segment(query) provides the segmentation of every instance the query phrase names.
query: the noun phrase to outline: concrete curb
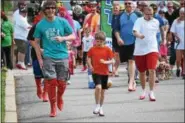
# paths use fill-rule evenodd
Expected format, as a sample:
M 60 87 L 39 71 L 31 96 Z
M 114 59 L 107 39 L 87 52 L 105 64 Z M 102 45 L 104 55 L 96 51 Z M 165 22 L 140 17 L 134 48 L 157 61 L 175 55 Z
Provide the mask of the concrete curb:
M 5 97 L 5 122 L 17 122 L 17 113 L 16 108 L 15 89 L 15 82 L 13 72 L 14 71 L 8 70 L 6 74 L 6 82 Z

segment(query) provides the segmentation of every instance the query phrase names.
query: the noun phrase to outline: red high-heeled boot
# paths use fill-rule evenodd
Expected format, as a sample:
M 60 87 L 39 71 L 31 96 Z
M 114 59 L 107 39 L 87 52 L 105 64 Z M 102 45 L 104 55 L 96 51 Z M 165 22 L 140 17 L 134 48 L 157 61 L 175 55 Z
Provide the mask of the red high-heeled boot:
M 64 103 L 63 98 L 62 97 L 65 91 L 66 87 L 66 82 L 62 81 L 58 81 L 58 85 L 57 98 L 57 105 L 60 111 L 62 111 Z
M 37 95 L 39 99 L 42 99 L 42 89 L 41 82 L 41 78 L 35 78 L 35 81 L 37 89 Z
M 57 80 L 55 79 L 51 79 L 53 80 L 48 80 L 48 93 L 50 104 L 51 109 L 50 116 L 51 117 L 55 117 L 56 115 L 56 94 Z

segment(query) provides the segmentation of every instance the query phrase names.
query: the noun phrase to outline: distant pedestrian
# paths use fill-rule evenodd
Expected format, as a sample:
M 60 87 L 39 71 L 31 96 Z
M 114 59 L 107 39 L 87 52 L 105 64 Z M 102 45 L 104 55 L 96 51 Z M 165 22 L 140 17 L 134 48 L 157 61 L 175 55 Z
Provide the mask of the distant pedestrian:
M 94 39 L 94 38 L 90 33 L 90 31 L 91 33 L 90 28 L 88 28 L 88 27 L 84 29 L 84 36 L 82 40 L 82 44 L 83 58 L 83 67 L 81 71 L 86 71 L 87 69 L 87 63 L 86 65 L 87 61 L 87 54 L 90 48 L 93 47 Z
M 94 46 L 89 50 L 87 55 L 88 57 L 88 63 L 89 67 L 92 72 L 93 82 L 94 80 L 95 86 L 95 98 L 96 104 L 95 108 L 93 112 L 95 114 L 99 114 L 100 116 L 104 116 L 103 109 L 103 105 L 105 93 L 105 90 L 108 89 L 107 85 L 108 81 L 108 77 L 109 73 L 108 64 L 113 64 L 114 62 L 114 57 L 113 53 L 109 47 L 105 46 L 105 41 L 106 37 L 104 32 L 99 32 L 95 34 L 95 38 L 96 42 L 95 46 Z
M 1 27 L 1 46 L 2 50 L 1 53 L 1 57 L 3 60 L 3 62 L 8 69 L 13 69 L 13 67 L 11 55 L 11 49 L 12 47 L 15 43 L 13 37 L 13 27 L 11 23 L 8 19 L 8 18 L 3 11 L 2 13 L 1 11 L 1 20 L 2 18 Z
M 183 69 L 182 67 L 183 74 L 181 75 L 185 76 L 185 72 L 184 74 L 185 68 L 185 62 L 184 64 L 185 55 L 184 50 L 185 52 L 185 46 L 183 45 L 185 45 L 184 41 L 185 43 L 184 36 L 184 22 L 185 18 L 184 14 L 185 14 L 184 8 L 181 8 L 179 12 L 179 18 L 176 19 L 173 23 L 170 31 L 174 34 L 177 44 L 178 43 L 176 47 L 176 61 L 177 69 L 176 74 L 178 78 L 180 75 L 180 68 L 181 62 L 183 62 Z M 184 60 L 181 61 L 181 59 L 182 59 Z
M 70 43 L 67 43 L 68 50 L 69 58 L 68 57 L 69 63 L 69 71 L 70 77 L 67 82 L 67 84 L 71 84 L 70 78 L 72 77 L 70 76 L 74 74 L 74 69 L 76 68 L 76 64 L 75 53 L 72 49 L 72 47 Z
M 27 15 L 27 9 L 25 8 L 21 8 L 19 11 L 20 16 L 16 18 L 14 28 L 15 29 L 14 32 L 15 32 L 14 34 L 14 38 L 17 48 L 18 56 L 18 60 L 16 66 L 17 68 L 25 70 L 27 69 L 25 65 L 25 57 L 27 49 L 27 42 L 28 44 L 27 37 L 28 33 L 31 27 L 31 26 L 28 22 L 26 17 Z

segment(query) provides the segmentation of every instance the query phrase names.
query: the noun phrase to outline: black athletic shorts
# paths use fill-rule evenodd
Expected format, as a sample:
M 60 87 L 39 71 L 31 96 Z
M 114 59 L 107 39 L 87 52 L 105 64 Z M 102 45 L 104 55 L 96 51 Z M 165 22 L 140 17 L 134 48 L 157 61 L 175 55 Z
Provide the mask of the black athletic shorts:
M 95 86 L 99 84 L 101 84 L 103 90 L 104 89 L 108 89 L 107 85 L 108 81 L 108 75 L 103 75 L 95 74 L 96 73 L 92 74 L 92 77 L 95 84 Z
M 132 44 L 130 45 L 126 45 L 120 46 L 119 51 L 120 59 L 121 63 L 124 62 L 128 62 L 128 60 L 133 60 L 134 58 L 134 54 L 133 56 L 135 45 L 136 44 Z

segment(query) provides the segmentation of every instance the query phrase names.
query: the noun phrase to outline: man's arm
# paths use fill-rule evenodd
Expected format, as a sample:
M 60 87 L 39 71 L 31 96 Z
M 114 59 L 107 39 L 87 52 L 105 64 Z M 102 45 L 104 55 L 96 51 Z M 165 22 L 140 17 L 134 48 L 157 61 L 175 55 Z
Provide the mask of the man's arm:
M 133 30 L 133 35 L 138 38 L 143 39 L 144 37 L 144 35 L 140 33 L 135 30 Z

